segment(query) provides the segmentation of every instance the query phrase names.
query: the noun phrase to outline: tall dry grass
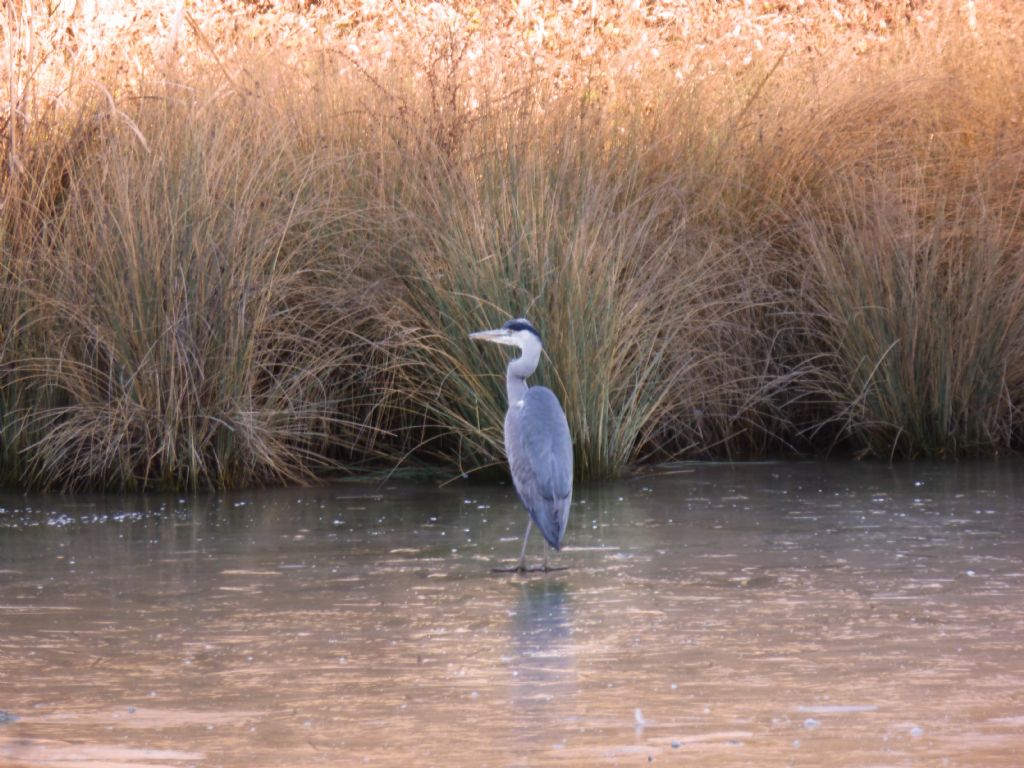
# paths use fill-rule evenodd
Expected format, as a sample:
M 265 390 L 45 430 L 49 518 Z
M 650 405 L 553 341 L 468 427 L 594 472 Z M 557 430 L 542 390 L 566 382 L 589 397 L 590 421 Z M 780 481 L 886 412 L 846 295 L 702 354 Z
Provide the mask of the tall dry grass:
M 1024 73 L 1014 45 L 999 46 L 963 35 L 833 73 L 811 92 L 778 99 L 795 102 L 778 116 L 773 138 L 759 153 L 759 191 L 769 206 L 762 222 L 784 261 L 799 335 L 791 340 L 798 353 L 818 355 L 809 379 L 809 400 L 818 403 L 806 416 L 805 433 L 824 447 L 840 443 L 860 453 L 884 457 L 945 456 L 1009 451 L 1019 444 L 1024 316 L 1024 155 Z
M 98 100 L 82 96 L 73 153 L 56 153 L 62 183 L 27 213 L 11 215 L 17 230 L 5 240 L 10 327 L 5 346 L 6 445 L 20 481 L 34 485 L 203 487 L 313 479 L 316 473 L 376 458 L 381 409 L 388 397 L 389 354 L 376 336 L 383 290 L 349 247 L 349 233 L 359 227 L 348 199 L 346 154 L 337 154 L 318 125 L 316 112 L 295 110 L 283 83 L 234 84 L 193 76 L 187 84 L 155 76 L 119 102 L 108 90 Z
M 941 37 L 896 40 L 875 55 L 806 60 L 765 54 L 740 71 L 705 65 L 682 74 L 651 63 L 508 69 L 526 54 L 478 46 L 473 24 L 428 26 L 371 63 L 345 48 L 225 51 L 196 24 L 180 24 L 202 55 L 167 47 L 133 65 L 94 62 L 50 89 L 41 73 L 61 72 L 23 48 L 9 57 L 0 220 L 3 468 L 11 482 L 42 486 L 219 486 L 309 480 L 328 472 L 423 462 L 467 471 L 501 462 L 504 354 L 469 342 L 468 333 L 525 314 L 542 330 L 548 354 L 534 380 L 551 385 L 566 406 L 581 477 L 608 477 L 635 463 L 670 458 L 841 451 L 880 456 L 955 455 L 1007 451 L 1020 444 L 1024 370 L 1022 202 L 1024 83 L 1011 29 L 976 27 L 951 17 Z M 31 34 L 8 13 L 4 42 Z
M 771 301 L 736 232 L 722 239 L 712 226 L 721 214 L 722 187 L 714 144 L 702 140 L 708 130 L 725 131 L 713 115 L 702 114 L 701 90 L 694 87 L 657 106 L 658 114 L 631 112 L 615 101 L 603 104 L 584 101 L 576 94 L 545 104 L 543 112 L 527 107 L 475 125 L 466 143 L 483 150 L 454 164 L 441 161 L 406 194 L 407 230 L 414 232 L 400 317 L 420 333 L 406 385 L 434 430 L 427 438 L 432 451 L 463 467 L 501 460 L 505 355 L 470 342 L 468 331 L 497 325 L 510 316 L 527 315 L 542 330 L 548 359 L 535 378 L 559 393 L 573 429 L 577 466 L 585 477 L 611 477 L 638 459 L 735 451 L 745 453 L 763 446 L 775 423 L 769 395 L 774 377 L 763 330 L 755 321 Z M 654 128 L 667 123 L 677 129 L 668 133 Z

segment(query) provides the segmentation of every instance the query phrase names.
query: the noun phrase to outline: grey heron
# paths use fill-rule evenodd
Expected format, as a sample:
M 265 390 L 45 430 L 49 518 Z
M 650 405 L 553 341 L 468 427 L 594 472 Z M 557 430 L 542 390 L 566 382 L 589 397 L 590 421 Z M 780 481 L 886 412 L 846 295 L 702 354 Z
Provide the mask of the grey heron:
M 504 425 L 504 439 L 506 454 L 517 494 L 530 514 L 518 564 L 512 568 L 492 569 L 498 572 L 526 572 L 525 558 L 529 535 L 534 524 L 539 528 L 548 545 L 557 551 L 561 549 L 569 515 L 572 492 L 573 462 L 572 443 L 566 416 L 555 394 L 548 388 L 541 386 L 528 387 L 526 380 L 537 369 L 543 343 L 538 332 L 526 319 L 519 318 L 508 321 L 501 328 L 471 333 L 469 338 L 518 347 L 522 354 L 508 363 L 506 379 L 508 405 Z M 546 547 L 541 571 L 565 569 L 548 568 Z

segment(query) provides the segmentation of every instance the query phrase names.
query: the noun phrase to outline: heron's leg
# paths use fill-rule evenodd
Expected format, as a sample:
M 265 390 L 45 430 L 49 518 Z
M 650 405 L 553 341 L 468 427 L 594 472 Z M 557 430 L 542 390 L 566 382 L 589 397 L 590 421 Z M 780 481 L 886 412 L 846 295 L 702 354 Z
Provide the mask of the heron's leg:
M 525 570 L 525 563 L 528 540 L 532 527 L 532 518 L 528 517 L 528 521 L 520 556 L 518 564 L 518 570 Z
M 492 573 L 521 573 L 526 572 L 525 559 L 528 540 L 532 527 L 532 518 L 528 518 L 528 522 L 525 534 L 520 557 L 518 562 L 515 566 L 507 568 L 491 568 Z
M 545 542 L 544 554 L 543 559 L 543 564 L 541 570 L 545 572 L 568 570 L 568 566 L 549 566 L 548 561 L 550 546 Z

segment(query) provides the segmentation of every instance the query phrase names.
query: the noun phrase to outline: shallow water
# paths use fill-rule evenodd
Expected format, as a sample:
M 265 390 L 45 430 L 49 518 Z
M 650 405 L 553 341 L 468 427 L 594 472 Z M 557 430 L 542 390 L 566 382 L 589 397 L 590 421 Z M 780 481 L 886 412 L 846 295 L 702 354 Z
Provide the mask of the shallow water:
M 690 465 L 665 474 L 577 491 L 565 550 L 552 558 L 570 571 L 525 576 L 491 575 L 489 567 L 517 556 L 525 515 L 507 486 L 340 486 L 198 497 L 5 497 L 0 503 L 0 766 L 148 766 L 471 765 L 476 766 L 697 765 L 1020 766 L 1024 733 L 1024 463 L 945 465 L 816 464 Z

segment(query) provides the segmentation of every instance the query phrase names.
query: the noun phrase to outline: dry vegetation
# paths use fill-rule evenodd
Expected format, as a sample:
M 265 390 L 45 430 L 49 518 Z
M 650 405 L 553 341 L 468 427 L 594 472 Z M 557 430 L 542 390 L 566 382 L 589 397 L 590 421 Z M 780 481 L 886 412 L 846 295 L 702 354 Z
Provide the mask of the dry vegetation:
M 256 3 L 132 4 L 84 2 L 50 6 L 23 0 L 5 6 L 0 114 L 0 466 L 11 483 L 62 487 L 198 487 L 306 480 L 326 472 L 416 464 L 475 469 L 501 459 L 502 356 L 468 342 L 467 333 L 525 313 L 544 333 L 549 357 L 538 377 L 561 395 L 574 432 L 579 473 L 602 478 L 638 462 L 670 458 L 834 451 L 886 457 L 953 456 L 1014 450 L 1024 434 L 1024 23 L 1016 4 L 958 2 L 790 2 Z

